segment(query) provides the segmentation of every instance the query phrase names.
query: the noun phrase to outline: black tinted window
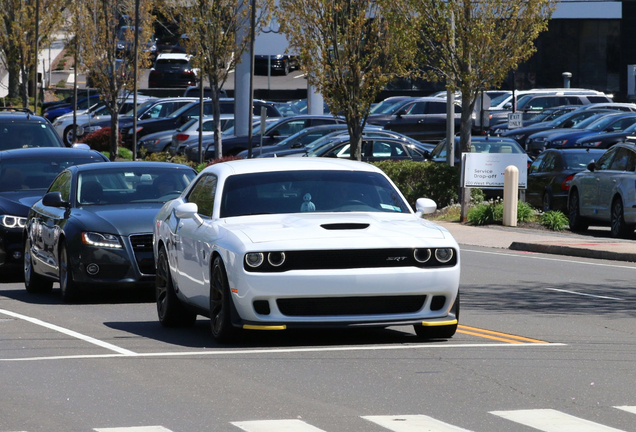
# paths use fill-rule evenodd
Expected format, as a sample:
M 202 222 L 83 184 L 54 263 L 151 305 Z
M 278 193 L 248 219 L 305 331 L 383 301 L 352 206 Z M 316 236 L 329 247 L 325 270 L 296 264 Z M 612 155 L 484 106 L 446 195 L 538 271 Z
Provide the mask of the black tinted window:
M 198 182 L 194 185 L 187 198 L 189 202 L 197 204 L 199 214 L 204 216 L 211 217 L 212 215 L 217 184 L 217 178 L 212 175 L 207 175 L 200 178 Z

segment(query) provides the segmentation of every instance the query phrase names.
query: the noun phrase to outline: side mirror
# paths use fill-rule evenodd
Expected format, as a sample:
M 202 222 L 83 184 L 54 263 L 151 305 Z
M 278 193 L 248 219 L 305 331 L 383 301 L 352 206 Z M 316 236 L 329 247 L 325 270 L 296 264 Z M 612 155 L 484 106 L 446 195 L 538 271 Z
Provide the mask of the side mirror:
M 272 130 L 268 135 L 268 137 L 273 138 L 281 135 L 280 131 L 276 129 L 274 130 Z
M 82 143 L 76 143 L 72 145 L 72 148 L 84 150 L 90 150 L 91 148 L 88 144 Z
M 437 204 L 433 200 L 426 198 L 419 198 L 416 202 L 416 211 L 420 217 L 425 214 L 431 214 L 437 210 Z
M 510 103 L 507 103 L 502 107 L 507 110 L 509 109 L 512 109 L 512 103 L 508 102 Z
M 401 110 L 396 113 L 396 117 L 401 118 L 402 116 L 407 114 L 407 111 L 405 110 Z
M 301 148 L 305 146 L 301 143 L 295 143 L 290 146 L 291 149 Z
M 595 168 L 595 162 L 593 161 L 591 162 L 587 165 L 587 169 L 591 172 L 594 172 Z
M 150 119 L 151 117 L 149 113 L 147 113 L 143 115 L 140 118 L 140 120 Z
M 200 226 L 203 222 L 201 218 L 198 214 L 198 207 L 196 203 L 183 203 L 176 207 L 175 212 L 175 216 L 181 219 L 193 219 Z
M 182 115 L 180 118 L 181 125 L 186 123 L 190 120 L 190 116 L 186 115 Z
M 51 192 L 44 195 L 42 199 L 42 205 L 49 207 L 66 208 L 71 207 L 69 203 L 63 200 L 60 192 Z

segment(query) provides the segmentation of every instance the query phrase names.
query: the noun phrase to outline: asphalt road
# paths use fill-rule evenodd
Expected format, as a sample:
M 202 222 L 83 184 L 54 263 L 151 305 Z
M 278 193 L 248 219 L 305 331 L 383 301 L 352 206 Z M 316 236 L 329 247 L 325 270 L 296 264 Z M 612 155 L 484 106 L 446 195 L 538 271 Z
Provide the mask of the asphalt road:
M 636 264 L 550 256 L 465 246 L 462 250 L 461 309 L 460 328 L 454 339 L 419 343 L 410 327 L 395 327 L 383 330 L 270 332 L 251 333 L 240 346 L 218 346 L 209 334 L 209 320 L 200 318 L 194 329 L 164 329 L 158 324 L 154 305 L 146 295 L 102 293 L 74 306 L 61 303 L 57 289 L 46 295 L 27 295 L 19 278 L 1 275 L 0 298 L 0 431 L 38 432 L 65 431 L 156 432 L 246 431 L 251 432 L 426 432 L 533 432 L 590 432 L 635 431 L 636 418 L 635 359 L 636 349 L 636 297 L 633 286 Z

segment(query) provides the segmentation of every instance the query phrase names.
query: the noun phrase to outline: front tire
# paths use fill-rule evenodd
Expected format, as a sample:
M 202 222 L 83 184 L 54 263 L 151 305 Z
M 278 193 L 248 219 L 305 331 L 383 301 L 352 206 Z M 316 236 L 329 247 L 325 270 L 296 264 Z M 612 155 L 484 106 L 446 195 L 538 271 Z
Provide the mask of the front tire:
M 64 302 L 69 303 L 76 301 L 79 297 L 79 288 L 73 279 L 66 244 L 62 242 L 59 248 L 59 281 L 62 299 Z
M 214 260 L 211 272 L 210 307 L 211 331 L 215 340 L 220 343 L 230 343 L 236 341 L 240 334 L 240 330 L 232 326 L 232 310 L 233 304 L 230 295 L 229 285 L 225 269 L 221 258 L 218 257 Z
M 459 323 L 455 323 L 455 324 L 439 326 L 432 326 L 414 325 L 414 329 L 416 334 L 419 338 L 427 340 L 430 339 L 449 339 L 453 337 L 456 332 Z M 451 310 L 457 320 L 459 320 L 460 306 L 460 294 L 459 291 Z
M 24 259 L 24 282 L 26 291 L 30 293 L 37 293 L 50 292 L 52 289 L 53 282 L 50 280 L 36 273 L 33 268 L 31 252 L 31 244 L 28 238 L 25 242 Z
M 68 146 L 71 146 L 75 138 L 75 125 L 72 125 L 67 127 L 64 131 L 63 136 L 64 144 Z
M 573 231 L 584 232 L 589 228 L 589 224 L 580 216 L 580 208 L 578 190 L 574 190 L 570 195 L 568 206 L 568 210 L 570 230 Z
M 164 327 L 185 327 L 194 325 L 197 315 L 187 310 L 178 298 L 175 291 L 171 274 L 166 250 L 163 246 L 159 252 L 157 260 L 156 283 L 156 303 L 159 321 Z
M 620 197 L 618 197 L 613 200 L 611 211 L 611 233 L 612 237 L 617 238 L 629 238 L 633 233 L 634 227 L 627 224 L 624 219 L 624 214 L 622 201 Z

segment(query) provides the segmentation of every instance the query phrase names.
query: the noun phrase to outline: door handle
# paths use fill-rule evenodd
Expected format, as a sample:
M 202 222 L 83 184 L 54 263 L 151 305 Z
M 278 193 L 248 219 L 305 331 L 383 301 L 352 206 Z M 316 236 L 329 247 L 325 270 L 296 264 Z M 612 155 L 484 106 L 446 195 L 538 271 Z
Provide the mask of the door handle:
M 420 124 L 425 123 L 425 120 L 423 119 L 420 120 L 416 123 Z

